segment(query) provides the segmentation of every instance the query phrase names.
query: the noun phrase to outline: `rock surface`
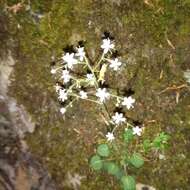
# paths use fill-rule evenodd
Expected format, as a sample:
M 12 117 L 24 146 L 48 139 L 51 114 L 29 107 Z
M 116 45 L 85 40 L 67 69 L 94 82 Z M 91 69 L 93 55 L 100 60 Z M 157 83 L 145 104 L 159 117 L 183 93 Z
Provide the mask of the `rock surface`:
M 31 154 L 28 150 L 28 148 L 24 139 L 26 132 L 33 133 L 35 124 L 31 122 L 31 119 L 29 115 L 26 111 L 23 106 L 19 106 L 14 98 L 8 97 L 8 86 L 10 83 L 10 79 L 9 79 L 13 66 L 15 62 L 10 52 L 7 56 L 0 60 L 0 118 L 0 190 L 37 190 L 35 189 L 44 190 L 54 190 L 56 189 L 47 172 L 35 158 Z
M 53 0 L 36 0 L 32 1 L 25 1 L 26 5 L 8 13 L 4 16 L 0 15 L 0 40 L 2 49 L 9 50 L 8 46 L 13 40 L 9 40 L 9 35 L 14 38 L 14 48 L 17 60 L 14 69 L 14 75 L 9 92 L 15 100 L 2 100 L 0 109 L 2 110 L 1 125 L 1 147 L 7 151 L 16 149 L 11 147 L 17 145 L 19 153 L 15 155 L 16 160 L 23 160 L 17 156 L 27 152 L 26 140 L 33 154 L 37 155 L 56 181 L 56 185 L 61 189 L 71 189 L 71 183 L 65 183 L 70 171 L 71 177 L 87 176 L 80 181 L 78 178 L 71 182 L 83 190 L 111 189 L 118 190 L 120 186 L 110 176 L 100 175 L 89 170 L 88 157 L 94 153 L 94 145 L 99 137 L 106 132 L 102 126 L 99 111 L 91 104 L 82 103 L 73 107 L 64 119 L 59 112 L 59 107 L 54 92 L 53 83 L 50 73 L 50 61 L 52 56 L 59 57 L 63 47 L 69 44 L 76 44 L 78 40 L 85 40 L 89 54 L 93 62 L 98 54 L 101 36 L 104 31 L 110 31 L 116 39 L 117 47 L 127 64 L 126 72 L 108 76 L 110 85 L 119 89 L 132 88 L 135 92 L 137 103 L 130 115 L 145 124 L 147 138 L 155 135 L 161 131 L 165 131 L 172 137 L 169 149 L 156 159 L 150 157 L 145 166 L 139 172 L 137 181 L 152 185 L 161 190 L 185 190 L 189 189 L 190 163 L 190 132 L 189 128 L 190 120 L 189 114 L 190 110 L 190 91 L 183 76 L 183 72 L 190 69 L 189 65 L 190 59 L 189 55 L 190 49 L 189 43 L 190 23 L 190 1 L 186 1 L 156 0 L 158 1 L 114 0 L 71 0 L 65 1 Z M 15 1 L 2 0 L 10 7 L 14 8 Z M 31 118 L 28 114 L 29 112 L 36 125 L 31 124 Z M 26 9 L 28 2 L 32 2 L 30 7 Z M 28 178 L 23 173 L 20 178 Z M 4 26 L 5 21 L 10 24 Z M 19 132 L 15 136 L 14 130 Z M 30 134 L 35 127 L 35 132 Z M 10 118 L 17 118 L 16 121 Z M 14 128 L 14 123 L 18 123 Z M 148 188 L 140 186 L 139 188 Z

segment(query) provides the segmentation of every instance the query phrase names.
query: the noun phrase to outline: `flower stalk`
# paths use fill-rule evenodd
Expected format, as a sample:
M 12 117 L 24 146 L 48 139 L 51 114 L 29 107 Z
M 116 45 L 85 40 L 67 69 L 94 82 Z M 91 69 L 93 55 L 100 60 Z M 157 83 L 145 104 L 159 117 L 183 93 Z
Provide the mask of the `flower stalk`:
M 137 135 L 140 135 L 141 131 L 136 128 L 126 119 L 123 113 L 117 113 L 112 114 L 113 111 L 108 109 L 107 104 L 111 98 L 116 100 L 116 107 L 124 107 L 128 109 L 132 108 L 136 100 L 131 97 L 124 97 L 116 93 L 113 89 L 106 88 L 102 87 L 105 80 L 106 71 L 110 69 L 114 72 L 121 69 L 123 63 L 117 58 L 112 59 L 112 52 L 115 48 L 115 44 L 108 38 L 103 40 L 101 47 L 103 51 L 101 56 L 99 60 L 94 64 L 90 64 L 90 62 L 86 55 L 84 47 L 76 47 L 76 53 L 69 53 L 67 52 L 62 55 L 61 59 L 58 63 L 62 65 L 51 69 L 51 72 L 57 79 L 63 85 L 59 86 L 56 86 L 56 90 L 59 96 L 59 100 L 67 104 L 66 108 L 61 108 L 61 112 L 63 115 L 72 104 L 80 99 L 92 102 L 100 106 L 106 117 L 104 117 L 104 121 L 107 127 L 108 133 L 106 137 L 108 141 L 112 141 L 115 139 L 114 134 L 116 130 L 120 125 L 125 125 L 128 129 L 128 127 L 132 127 Z M 82 69 L 84 74 L 88 69 L 90 73 L 86 73 L 85 77 L 82 73 L 82 77 L 76 72 L 77 70 L 76 65 L 80 70 Z M 93 91 L 89 89 L 93 88 Z

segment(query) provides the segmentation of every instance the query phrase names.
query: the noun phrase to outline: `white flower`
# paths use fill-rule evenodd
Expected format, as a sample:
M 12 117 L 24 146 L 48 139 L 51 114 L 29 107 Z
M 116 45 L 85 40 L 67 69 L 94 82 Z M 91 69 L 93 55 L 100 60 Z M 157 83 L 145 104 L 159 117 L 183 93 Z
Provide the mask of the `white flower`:
M 79 92 L 81 99 L 87 99 L 88 98 L 87 94 L 88 93 L 82 90 Z
M 66 90 L 64 89 L 60 89 L 59 92 L 59 97 L 58 98 L 63 102 L 68 99 Z
M 93 74 L 87 74 L 86 76 L 88 80 L 94 80 L 94 78 Z
M 115 138 L 113 134 L 113 133 L 108 132 L 106 135 L 107 141 L 108 141 L 112 142 Z
M 127 107 L 127 109 L 129 109 L 133 107 L 134 107 L 133 104 L 135 102 L 135 98 L 134 100 L 131 96 L 127 97 L 124 97 L 122 104 L 122 105 Z
M 113 59 L 115 60 L 110 60 L 108 61 L 112 64 L 109 65 L 111 69 L 112 67 L 114 71 L 117 71 L 122 64 L 119 60 L 118 62 L 118 58 Z
M 57 70 L 55 69 L 51 69 L 50 73 L 51 71 L 51 74 L 55 74 Z
M 70 81 L 71 77 L 71 76 L 68 70 L 63 70 L 62 73 L 62 77 L 61 77 L 64 81 L 64 83 L 68 83 Z
M 97 98 L 98 96 L 101 103 L 102 101 L 102 103 L 107 99 L 110 97 L 109 91 L 108 93 L 106 88 L 100 89 L 102 88 L 98 88 L 96 94 Z
M 123 115 L 123 113 L 119 113 L 117 111 L 113 117 L 112 115 L 112 121 L 117 125 L 121 124 L 126 121 L 126 119 Z
M 108 37 L 107 39 L 103 39 L 103 45 L 102 43 L 101 47 L 103 50 L 105 54 L 109 51 L 109 50 L 114 49 L 115 45 L 112 43 L 111 42 L 111 41 Z
M 84 47 L 81 47 L 77 48 L 77 51 L 76 56 L 78 56 L 80 61 L 83 61 L 85 56 L 85 54 Z
M 66 108 L 62 107 L 61 109 L 60 107 L 60 111 L 63 115 L 66 111 Z
M 62 58 L 64 62 L 66 62 L 67 65 L 69 69 L 72 69 L 73 65 L 77 64 L 77 59 L 74 58 L 74 53 L 68 54 L 70 53 L 66 53 Z
M 137 126 L 132 129 L 133 130 L 133 134 L 136 135 L 141 136 L 142 130 L 143 129 Z
M 87 79 L 85 80 L 89 81 L 90 86 L 91 85 L 94 85 L 95 79 L 94 80 L 94 75 L 92 74 L 88 74 L 86 75 Z

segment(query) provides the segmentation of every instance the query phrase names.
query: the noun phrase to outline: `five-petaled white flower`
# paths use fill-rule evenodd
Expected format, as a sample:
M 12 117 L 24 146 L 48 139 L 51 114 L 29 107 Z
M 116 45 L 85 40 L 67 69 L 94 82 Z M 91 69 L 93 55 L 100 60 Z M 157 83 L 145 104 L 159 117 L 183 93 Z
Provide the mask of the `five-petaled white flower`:
M 116 112 L 115 115 L 112 116 L 112 120 L 114 124 L 118 125 L 123 123 L 126 122 L 126 119 L 123 115 L 123 113 L 120 113 Z
M 60 112 L 63 114 L 65 114 L 66 110 L 66 108 L 62 107 L 61 109 L 60 107 Z
M 55 74 L 57 70 L 55 69 L 51 69 L 50 73 L 51 71 L 51 74 Z
M 63 102 L 68 99 L 66 90 L 64 89 L 60 89 L 59 92 L 59 97 L 58 98 Z
M 103 45 L 102 43 L 101 47 L 103 50 L 105 55 L 109 50 L 114 49 L 115 45 L 112 43 L 111 42 L 111 41 L 108 37 L 107 39 L 103 39 Z
M 73 65 L 77 64 L 77 59 L 74 58 L 74 53 L 69 54 L 71 53 L 66 53 L 65 56 L 64 54 L 62 58 L 64 62 L 66 62 L 68 68 L 71 69 L 72 69 Z
M 88 98 L 87 94 L 88 93 L 82 90 L 79 92 L 81 99 L 87 99 Z
M 108 141 L 112 142 L 115 138 L 113 133 L 109 132 L 106 134 L 107 141 Z
M 79 60 L 82 61 L 84 60 L 85 54 L 84 47 L 81 47 L 77 48 L 77 51 L 76 56 L 79 57 Z
M 64 83 L 68 83 L 70 81 L 71 77 L 71 76 L 68 70 L 63 70 L 62 73 L 62 77 L 61 78 L 63 79 Z
M 128 97 L 124 97 L 122 104 L 122 105 L 127 107 L 127 109 L 129 109 L 135 106 L 133 106 L 133 105 L 135 101 L 135 99 L 134 99 L 130 96 Z
M 102 101 L 102 103 L 107 99 L 110 97 L 110 93 L 106 91 L 108 90 L 105 88 L 101 89 L 103 88 L 98 88 L 96 94 L 97 98 L 98 96 L 101 103 Z
M 134 127 L 133 127 L 132 131 L 133 129 L 133 134 L 140 136 L 141 136 L 142 130 L 143 129 L 138 126 Z
M 112 67 L 114 71 L 117 71 L 122 64 L 118 59 L 118 58 L 113 59 L 115 60 L 110 60 L 108 61 L 112 64 L 109 65 L 111 69 Z

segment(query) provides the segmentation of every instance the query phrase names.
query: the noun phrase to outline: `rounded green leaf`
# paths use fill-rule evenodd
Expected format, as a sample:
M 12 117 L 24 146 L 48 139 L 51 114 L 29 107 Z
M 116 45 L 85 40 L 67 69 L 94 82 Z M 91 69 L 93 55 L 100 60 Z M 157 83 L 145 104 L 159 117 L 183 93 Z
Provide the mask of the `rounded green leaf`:
M 94 155 L 91 159 L 90 162 L 90 166 L 95 170 L 99 170 L 103 167 L 103 163 L 101 159 L 98 155 Z
M 113 162 L 105 162 L 104 166 L 106 170 L 109 174 L 116 175 L 117 175 L 117 174 L 119 171 L 120 170 L 118 166 Z
M 134 135 L 133 134 L 133 130 L 131 129 L 127 129 L 126 131 L 125 129 L 124 135 L 124 139 L 126 143 L 128 143 L 133 139 Z
M 137 168 L 140 168 L 144 163 L 144 161 L 141 155 L 137 153 L 134 153 L 130 159 L 131 160 L 129 160 L 131 164 Z
M 136 185 L 135 180 L 132 176 L 123 176 L 121 179 L 122 185 L 123 183 L 124 190 L 135 190 L 136 189 Z
M 102 144 L 98 146 L 97 151 L 98 154 L 103 157 L 108 157 L 110 155 L 110 151 L 108 145 L 106 144 Z

